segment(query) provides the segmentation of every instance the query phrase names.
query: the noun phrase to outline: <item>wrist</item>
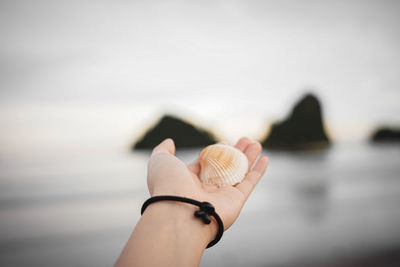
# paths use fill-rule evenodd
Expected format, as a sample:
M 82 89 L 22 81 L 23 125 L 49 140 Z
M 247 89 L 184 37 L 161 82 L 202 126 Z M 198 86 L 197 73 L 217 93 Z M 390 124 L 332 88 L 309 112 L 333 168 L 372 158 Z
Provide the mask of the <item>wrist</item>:
M 181 202 L 164 200 L 162 201 L 155 202 L 149 205 L 143 215 L 155 217 L 159 220 L 163 227 L 167 228 L 166 231 L 172 231 L 177 238 L 182 240 L 178 240 L 176 241 L 189 242 L 196 241 L 204 248 L 215 238 L 218 231 L 218 225 L 215 218 L 211 217 L 211 224 L 205 224 L 201 218 L 195 218 L 194 213 L 199 210 L 199 208 L 191 204 Z
M 152 203 L 148 206 L 137 224 L 133 232 L 116 265 L 117 266 L 127 266 L 132 264 L 136 266 L 158 266 L 162 267 L 173 266 L 199 266 L 202 254 L 211 240 L 215 238 L 217 231 L 216 223 L 204 224 L 202 220 L 194 216 L 197 207 L 190 204 L 179 202 L 165 200 Z

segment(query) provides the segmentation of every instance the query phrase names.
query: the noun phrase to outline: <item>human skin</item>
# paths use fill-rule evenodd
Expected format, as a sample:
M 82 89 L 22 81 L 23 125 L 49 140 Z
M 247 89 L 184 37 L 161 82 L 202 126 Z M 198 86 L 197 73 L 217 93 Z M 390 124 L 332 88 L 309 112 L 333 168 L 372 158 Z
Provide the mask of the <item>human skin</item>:
M 215 238 L 218 230 L 218 224 L 213 217 L 211 224 L 207 225 L 193 215 L 195 210 L 199 210 L 197 206 L 180 202 L 170 201 L 160 201 L 149 205 L 137 224 L 133 232 L 115 265 L 117 267 L 186 266 L 198 266 L 202 255 L 208 243 Z M 148 164 L 148 175 L 147 179 L 148 187 L 151 196 L 166 195 L 172 195 L 190 198 L 200 201 L 206 201 L 212 204 L 223 222 L 225 230 L 229 228 L 238 217 L 243 206 L 252 191 L 265 172 L 268 164 L 267 156 L 262 156 L 255 162 L 262 149 L 260 144 L 245 137 L 239 140 L 235 146 L 245 154 L 249 162 L 249 170 L 242 182 L 234 186 L 219 188 L 214 185 L 203 184 L 199 179 L 200 167 L 198 160 L 190 164 L 186 165 L 174 155 L 175 147 L 172 139 L 167 139 L 154 148 Z

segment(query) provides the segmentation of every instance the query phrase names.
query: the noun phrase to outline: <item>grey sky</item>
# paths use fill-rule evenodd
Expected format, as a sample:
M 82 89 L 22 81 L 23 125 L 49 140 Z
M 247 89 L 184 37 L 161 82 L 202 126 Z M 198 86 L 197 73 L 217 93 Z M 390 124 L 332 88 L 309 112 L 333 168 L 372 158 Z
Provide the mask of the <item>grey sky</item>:
M 0 103 L 5 106 L 42 105 L 147 105 L 149 109 L 162 108 L 186 111 L 214 121 L 250 117 L 268 121 L 285 116 L 293 103 L 309 87 L 322 98 L 327 121 L 333 128 L 356 124 L 371 125 L 386 123 L 399 124 L 400 102 L 400 60 L 399 1 L 256 1 L 252 0 L 228 1 L 161 1 L 2 1 L 0 5 L 0 31 L 2 38 L 0 45 Z

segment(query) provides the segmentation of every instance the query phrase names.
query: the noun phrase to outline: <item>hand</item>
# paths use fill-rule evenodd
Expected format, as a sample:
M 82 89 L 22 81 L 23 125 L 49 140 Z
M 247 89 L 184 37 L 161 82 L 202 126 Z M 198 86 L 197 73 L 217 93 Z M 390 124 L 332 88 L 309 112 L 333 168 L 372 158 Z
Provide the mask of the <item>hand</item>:
M 221 218 L 224 224 L 224 230 L 228 229 L 238 217 L 245 202 L 256 185 L 263 175 L 268 165 L 268 158 L 262 155 L 252 169 L 253 164 L 260 153 L 262 148 L 259 142 L 252 142 L 247 138 L 241 138 L 235 146 L 245 154 L 249 162 L 249 170 L 242 182 L 234 186 L 219 188 L 215 185 L 208 185 L 201 182 L 198 176 L 200 172 L 200 164 L 197 160 L 187 166 L 174 155 L 175 151 L 175 147 L 172 139 L 166 139 L 153 150 L 148 166 L 148 186 L 151 196 L 164 195 L 175 195 L 194 199 L 200 201 L 206 201 L 211 203 L 215 208 L 217 213 Z
M 197 207 L 183 203 L 168 201 L 160 201 L 149 206 L 137 224 L 115 266 L 199 266 L 202 255 L 208 243 L 215 238 L 217 230 L 217 223 L 206 225 L 192 215 L 188 213 L 188 208 L 193 214 Z M 200 165 L 197 160 L 187 166 L 174 155 L 175 147 L 173 142 L 170 138 L 165 140 L 153 150 L 148 167 L 148 186 L 151 196 L 164 195 L 172 195 L 190 198 L 200 201 L 207 201 L 214 205 L 216 211 L 223 221 L 225 230 L 229 228 L 237 218 L 246 200 L 257 183 L 263 175 L 268 164 L 268 157 L 261 156 L 252 169 L 251 167 L 261 151 L 261 145 L 256 142 L 252 142 L 247 138 L 241 138 L 235 146 L 247 156 L 250 168 L 242 182 L 234 186 L 220 188 L 216 186 L 203 184 L 199 179 Z

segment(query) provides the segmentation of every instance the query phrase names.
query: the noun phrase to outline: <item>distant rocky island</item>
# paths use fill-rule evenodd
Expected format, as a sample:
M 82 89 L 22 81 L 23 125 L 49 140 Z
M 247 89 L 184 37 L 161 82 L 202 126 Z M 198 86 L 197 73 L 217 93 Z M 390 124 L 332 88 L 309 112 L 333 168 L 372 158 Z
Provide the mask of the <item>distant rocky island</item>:
M 372 136 L 371 139 L 372 142 L 400 142 L 400 129 L 396 129 L 387 127 L 383 127 L 377 129 Z
M 176 148 L 186 148 L 203 147 L 214 143 L 217 141 L 215 137 L 211 132 L 201 128 L 195 126 L 183 120 L 170 115 L 165 115 L 150 129 L 134 144 L 133 143 L 132 149 L 138 150 L 143 149 L 151 149 L 167 138 L 171 138 L 174 140 Z
M 283 121 L 274 123 L 269 134 L 262 142 L 263 147 L 269 149 L 298 150 L 307 150 L 328 148 L 330 141 L 325 131 L 322 116 L 322 111 L 320 102 L 314 94 L 307 94 L 296 104 L 288 117 Z
M 273 124 L 267 137 L 261 141 L 263 147 L 268 149 L 289 150 L 304 150 L 321 149 L 326 148 L 330 145 L 330 141 L 325 131 L 322 116 L 322 110 L 320 102 L 314 94 L 306 94 L 303 98 L 298 101 L 289 115 L 285 120 Z M 138 150 L 145 149 L 151 149 L 167 138 L 172 138 L 175 142 L 176 148 L 188 148 L 203 147 L 217 142 L 217 140 L 211 131 L 195 126 L 179 118 L 169 115 L 165 115 L 138 140 L 132 145 L 132 149 Z M 384 132 L 378 132 L 373 138 L 374 141 L 384 138 L 393 138 L 394 135 L 399 141 L 399 131 L 393 133 L 384 128 Z

